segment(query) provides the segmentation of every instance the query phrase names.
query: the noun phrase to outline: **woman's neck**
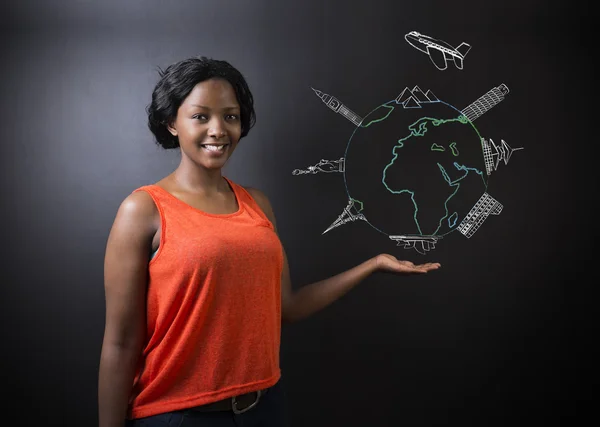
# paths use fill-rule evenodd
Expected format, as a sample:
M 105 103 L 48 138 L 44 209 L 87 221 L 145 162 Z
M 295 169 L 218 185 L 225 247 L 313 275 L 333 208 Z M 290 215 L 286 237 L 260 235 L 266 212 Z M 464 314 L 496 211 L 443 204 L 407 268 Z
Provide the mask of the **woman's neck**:
M 226 191 L 227 184 L 222 176 L 221 169 L 208 170 L 195 165 L 187 164 L 182 161 L 178 168 L 172 173 L 172 177 L 177 186 L 183 191 L 191 193 L 200 193 L 207 194 Z

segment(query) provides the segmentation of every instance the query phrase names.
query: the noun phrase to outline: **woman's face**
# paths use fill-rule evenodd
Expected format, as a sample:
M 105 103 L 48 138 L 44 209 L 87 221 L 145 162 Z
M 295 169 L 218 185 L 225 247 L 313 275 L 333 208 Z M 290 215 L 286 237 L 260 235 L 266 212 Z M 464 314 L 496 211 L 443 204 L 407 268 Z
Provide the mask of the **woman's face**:
M 209 169 L 221 168 L 232 154 L 241 136 L 240 107 L 234 89 L 228 81 L 221 79 L 210 79 L 205 81 L 198 83 L 179 107 L 176 118 L 169 127 L 169 131 L 178 138 L 182 153 L 195 163 Z

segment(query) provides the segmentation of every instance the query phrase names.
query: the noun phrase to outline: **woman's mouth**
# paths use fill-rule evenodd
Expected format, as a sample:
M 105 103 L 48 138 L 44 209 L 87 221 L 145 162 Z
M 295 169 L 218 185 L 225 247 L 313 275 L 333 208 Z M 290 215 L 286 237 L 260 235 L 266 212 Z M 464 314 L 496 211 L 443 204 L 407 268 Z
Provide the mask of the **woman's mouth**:
M 229 144 L 203 144 L 201 145 L 203 149 L 204 150 L 208 152 L 212 155 L 216 155 L 217 156 L 223 154 L 226 150 L 228 148 Z

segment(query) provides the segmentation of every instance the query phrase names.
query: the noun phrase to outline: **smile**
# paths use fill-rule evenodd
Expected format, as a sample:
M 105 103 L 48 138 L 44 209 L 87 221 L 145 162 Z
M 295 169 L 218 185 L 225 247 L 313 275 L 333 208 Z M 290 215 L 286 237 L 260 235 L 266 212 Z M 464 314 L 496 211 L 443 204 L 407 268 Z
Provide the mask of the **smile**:
M 218 144 L 220 145 L 214 144 L 202 144 L 201 146 L 206 150 L 212 152 L 222 152 L 226 149 L 225 148 L 229 146 L 229 144 Z

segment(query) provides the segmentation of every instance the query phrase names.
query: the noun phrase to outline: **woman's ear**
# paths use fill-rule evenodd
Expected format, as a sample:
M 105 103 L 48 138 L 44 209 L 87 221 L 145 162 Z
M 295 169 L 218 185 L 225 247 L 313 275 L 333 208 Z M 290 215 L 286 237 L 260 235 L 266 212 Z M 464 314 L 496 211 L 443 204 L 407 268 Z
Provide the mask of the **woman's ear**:
M 171 120 L 170 121 L 166 123 L 168 124 L 166 126 L 168 130 L 173 136 L 177 136 L 178 134 L 176 129 L 174 126 L 174 122 L 175 121 Z

